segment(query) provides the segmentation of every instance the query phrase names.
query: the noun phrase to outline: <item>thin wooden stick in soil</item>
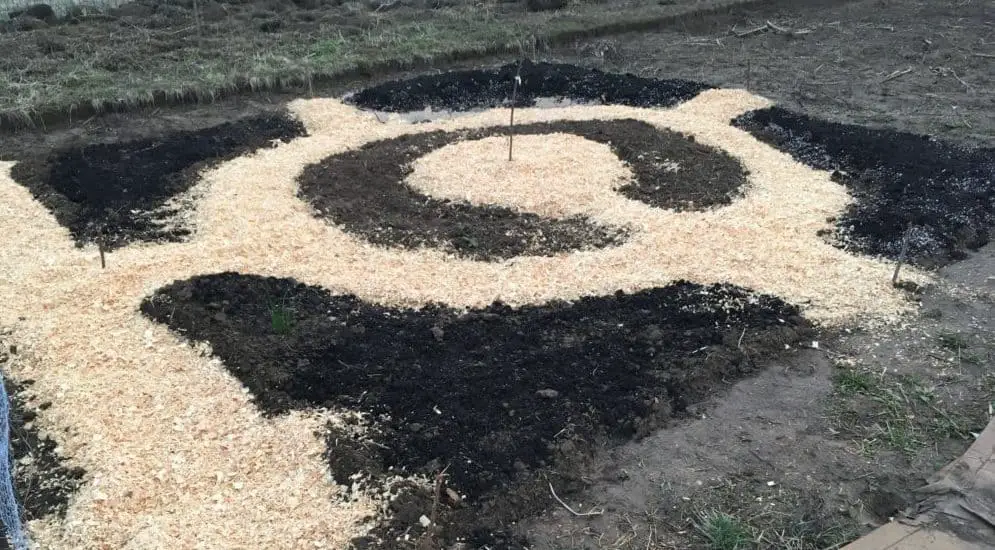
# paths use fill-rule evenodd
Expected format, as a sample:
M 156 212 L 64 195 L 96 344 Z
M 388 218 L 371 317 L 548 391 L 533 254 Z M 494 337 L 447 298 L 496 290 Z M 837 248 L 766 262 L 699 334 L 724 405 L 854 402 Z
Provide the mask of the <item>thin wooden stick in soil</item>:
M 891 73 L 887 76 L 881 81 L 882 84 L 903 76 L 912 72 L 912 67 L 909 67 L 903 70 L 897 70 Z
M 911 227 L 908 227 L 903 235 L 902 246 L 898 261 L 895 268 L 892 279 L 892 286 L 898 286 L 898 279 L 900 270 L 906 258 L 911 231 Z
M 445 478 L 449 465 L 447 465 L 442 471 L 438 473 L 435 479 L 433 501 L 430 516 L 430 520 L 423 537 L 419 543 L 419 547 L 428 550 L 432 548 L 436 538 L 438 521 L 438 511 L 441 500 L 442 489 L 445 483 Z
M 511 105 L 509 129 L 509 153 L 508 158 L 509 162 L 513 160 L 513 148 L 514 126 L 514 116 L 515 106 L 517 99 L 517 89 L 521 82 L 520 72 L 522 65 L 521 61 L 518 66 L 514 80 L 511 101 Z

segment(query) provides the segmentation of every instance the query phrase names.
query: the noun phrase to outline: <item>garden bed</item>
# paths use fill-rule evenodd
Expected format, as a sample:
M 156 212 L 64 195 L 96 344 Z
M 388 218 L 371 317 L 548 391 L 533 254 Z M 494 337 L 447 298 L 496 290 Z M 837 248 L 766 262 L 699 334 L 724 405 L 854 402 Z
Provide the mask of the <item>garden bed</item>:
M 28 354 L 9 374 L 35 380 L 34 391 L 52 404 L 39 417 L 86 480 L 71 499 L 68 519 L 32 523 L 32 535 L 54 547 L 205 545 L 424 547 L 524 548 L 550 530 L 521 530 L 583 495 L 616 457 L 655 437 L 680 433 L 741 385 L 770 378 L 770 364 L 799 365 L 850 329 L 888 327 L 911 318 L 934 276 L 922 268 L 962 259 L 991 229 L 991 152 L 928 142 L 913 159 L 892 154 L 925 140 L 905 134 L 833 125 L 782 109 L 753 94 L 684 81 L 655 80 L 552 64 L 524 64 L 514 130 L 507 126 L 514 65 L 391 82 L 339 99 L 297 100 L 282 114 L 145 140 L 70 148 L 5 163 L 0 185 L 11 240 L 0 256 L 2 301 L 17 305 L 0 318 Z M 910 245 L 900 288 L 891 284 L 897 243 L 908 224 L 925 236 Z M 876 521 L 909 503 L 897 489 L 873 506 Z M 403 112 L 427 107 L 443 115 L 413 124 Z M 569 509 L 602 521 L 609 511 L 589 506 Z M 148 148 L 174 152 L 170 162 L 149 162 Z M 815 477 L 830 475 L 830 461 L 811 460 Z M 551 96 L 571 102 L 543 109 L 535 101 Z M 116 183 L 106 195 L 88 169 Z M 504 157 L 511 133 L 517 144 L 512 161 Z M 892 489 L 855 491 L 869 499 Z M 925 208 L 908 197 L 934 197 Z

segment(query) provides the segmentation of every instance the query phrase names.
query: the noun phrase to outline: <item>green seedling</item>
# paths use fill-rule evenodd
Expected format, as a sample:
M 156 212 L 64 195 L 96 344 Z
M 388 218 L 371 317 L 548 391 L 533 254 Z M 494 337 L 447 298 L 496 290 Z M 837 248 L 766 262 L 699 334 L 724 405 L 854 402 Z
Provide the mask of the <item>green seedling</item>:
M 293 324 L 293 312 L 288 308 L 282 304 L 280 304 L 270 308 L 271 320 L 271 327 L 274 332 L 278 334 L 284 335 L 289 333 Z

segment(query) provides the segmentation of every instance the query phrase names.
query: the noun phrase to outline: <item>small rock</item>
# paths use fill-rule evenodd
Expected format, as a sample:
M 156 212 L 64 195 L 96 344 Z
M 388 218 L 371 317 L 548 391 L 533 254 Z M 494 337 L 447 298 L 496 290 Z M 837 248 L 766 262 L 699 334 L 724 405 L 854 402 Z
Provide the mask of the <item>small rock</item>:
M 423 515 L 421 515 L 419 519 L 419 523 L 425 528 L 429 527 L 432 523 L 432 522 L 427 516 Z
M 223 322 L 227 320 L 227 315 L 223 312 L 217 312 L 213 317 L 216 321 Z
M 434 326 L 430 329 L 433 336 L 438 342 L 442 342 L 444 337 L 444 330 L 438 326 Z
M 422 430 L 424 426 L 420 423 L 412 423 L 408 425 L 408 428 L 412 433 L 416 433 Z
M 543 389 L 536 392 L 537 396 L 547 399 L 554 399 L 559 397 L 559 391 L 552 389 Z

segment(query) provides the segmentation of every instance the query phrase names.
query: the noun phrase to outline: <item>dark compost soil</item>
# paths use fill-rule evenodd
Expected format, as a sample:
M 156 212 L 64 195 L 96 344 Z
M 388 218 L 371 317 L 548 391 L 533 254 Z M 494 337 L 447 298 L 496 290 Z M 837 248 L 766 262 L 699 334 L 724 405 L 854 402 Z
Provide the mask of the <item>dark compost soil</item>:
M 777 107 L 747 113 L 732 122 L 767 143 L 792 154 L 796 159 L 818 169 L 832 171 L 835 179 L 846 186 L 856 200 L 836 221 L 835 239 L 839 245 L 855 252 L 899 258 L 904 235 L 909 231 L 908 254 L 913 263 L 934 268 L 964 257 L 964 249 L 974 249 L 987 243 L 995 220 L 995 150 L 970 148 L 926 137 L 885 129 L 873 129 L 820 120 Z M 710 86 L 682 80 L 659 80 L 582 70 L 559 64 L 523 64 L 523 87 L 527 90 L 522 105 L 532 104 L 537 97 L 558 97 L 645 106 L 667 106 L 690 98 Z M 517 65 L 511 64 L 491 71 L 465 70 L 394 81 L 360 91 L 351 97 L 358 105 L 385 110 L 402 110 L 427 106 L 456 111 L 507 103 Z M 573 72 L 581 80 L 572 87 L 560 80 L 561 75 Z M 461 82 L 467 87 L 462 96 L 456 93 Z M 568 95 L 575 90 L 580 98 Z
M 404 184 L 404 178 L 412 172 L 411 164 L 423 155 L 457 141 L 479 139 L 509 133 L 505 126 L 477 130 L 439 131 L 415 134 L 374 142 L 306 167 L 300 177 L 299 196 L 314 205 L 320 216 L 377 244 L 409 247 L 440 246 L 457 254 L 484 260 L 501 260 L 523 255 L 551 255 L 569 250 L 616 245 L 625 239 L 625 229 L 598 226 L 581 216 L 555 220 L 502 207 L 474 205 L 431 198 Z M 635 179 L 617 190 L 621 195 L 658 207 L 679 210 L 701 209 L 730 203 L 745 180 L 746 173 L 741 164 L 726 153 L 694 142 L 694 138 L 661 129 L 637 120 L 538 123 L 516 127 L 515 134 L 571 133 L 609 146 L 634 171 Z M 678 174 L 665 168 L 664 161 L 679 158 L 683 166 Z
M 330 467 L 337 482 L 349 486 L 358 474 L 372 476 L 374 483 L 393 471 L 434 475 L 446 467 L 450 486 L 462 496 L 462 503 L 444 502 L 443 541 L 470 538 L 479 544 L 495 544 L 494 533 L 540 510 L 549 500 L 539 473 L 564 481 L 580 475 L 568 467 L 599 445 L 648 434 L 712 391 L 714 384 L 742 377 L 754 370 L 756 362 L 807 336 L 809 330 L 794 308 L 776 298 L 725 285 L 702 286 L 683 282 L 646 291 L 514 309 L 498 303 L 486 308 L 459 312 L 438 304 L 419 310 L 386 308 L 285 279 L 227 273 L 174 282 L 143 301 L 142 312 L 194 341 L 207 341 L 226 367 L 250 389 L 261 409 L 270 415 L 310 407 L 344 408 L 369 414 L 370 426 L 364 439 L 335 430 L 328 438 Z M 409 547 L 394 539 L 402 533 L 420 535 L 419 516 L 431 514 L 432 496 L 414 491 L 394 502 L 394 520 L 378 529 L 383 548 Z
M 577 101 L 647 107 L 654 106 L 672 106 L 692 98 L 713 86 L 690 81 L 649 79 L 627 74 L 616 74 L 564 64 L 525 61 L 520 64 L 508 64 L 495 69 L 454 71 L 389 82 L 359 91 L 346 99 L 360 107 L 391 112 L 415 111 L 424 109 L 461 111 L 510 105 L 515 77 L 520 75 L 521 83 L 517 90 L 515 105 L 522 107 L 535 105 L 536 99 L 565 97 Z
M 837 221 L 835 237 L 840 246 L 865 253 L 899 259 L 907 231 L 907 252 L 910 262 L 932 267 L 965 258 L 965 249 L 976 249 L 988 242 L 991 229 L 995 226 L 995 149 L 972 149 L 913 134 L 824 121 L 776 106 L 747 113 L 736 119 L 734 124 L 774 147 L 789 153 L 798 161 L 817 169 L 832 171 L 834 180 L 846 186 L 856 200 Z
M 119 143 L 100 143 L 55 152 L 18 162 L 12 170 L 12 176 L 53 213 L 60 224 L 69 229 L 79 246 L 99 240 L 106 249 L 119 248 L 132 242 L 179 241 L 190 233 L 175 217 L 180 208 L 169 201 L 191 188 L 198 180 L 197 174 L 207 163 L 225 160 L 268 146 L 275 140 L 286 140 L 306 134 L 303 124 L 287 115 L 270 114 L 222 124 L 198 131 L 180 132 L 159 137 Z
M 27 397 L 32 380 L 16 381 L 7 378 L 4 382 L 10 401 L 10 449 L 15 495 L 21 510 L 22 520 L 27 521 L 43 518 L 53 514 L 63 515 L 67 508 L 70 496 L 82 485 L 85 473 L 82 469 L 66 466 L 63 459 L 56 451 L 57 443 L 41 433 L 32 423 L 49 405 L 45 403 L 34 403 Z M 9 359 L 6 343 L 0 343 L 0 365 Z M 6 537 L 4 526 L 0 522 L 0 546 Z M 11 354 L 16 353 L 16 348 L 11 347 Z

